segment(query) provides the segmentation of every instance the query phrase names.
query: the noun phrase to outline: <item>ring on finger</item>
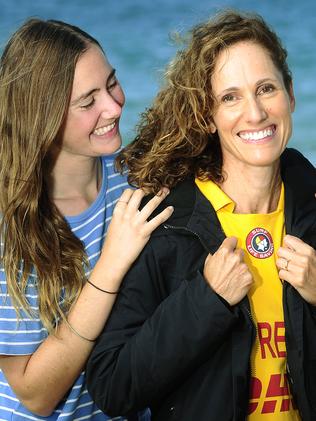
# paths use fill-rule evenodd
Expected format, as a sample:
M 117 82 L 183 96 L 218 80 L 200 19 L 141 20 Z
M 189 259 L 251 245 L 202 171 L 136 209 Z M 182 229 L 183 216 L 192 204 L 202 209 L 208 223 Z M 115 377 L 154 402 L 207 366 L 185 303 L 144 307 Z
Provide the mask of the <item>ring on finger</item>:
M 285 260 L 286 264 L 285 262 L 284 270 L 288 271 L 288 267 L 290 260 Z
M 118 200 L 117 203 L 120 203 L 118 202 L 127 204 L 130 202 L 122 200 Z

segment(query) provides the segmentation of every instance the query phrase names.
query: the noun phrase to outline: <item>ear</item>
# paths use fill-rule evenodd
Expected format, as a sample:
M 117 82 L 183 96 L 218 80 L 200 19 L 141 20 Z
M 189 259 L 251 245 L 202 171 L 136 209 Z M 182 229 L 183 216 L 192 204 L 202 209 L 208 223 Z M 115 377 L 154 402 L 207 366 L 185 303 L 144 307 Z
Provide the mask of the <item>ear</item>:
M 217 128 L 214 122 L 212 121 L 211 120 L 210 126 L 210 130 L 212 134 L 216 133 L 217 129 Z
M 292 113 L 294 112 L 295 108 L 295 99 L 294 92 L 293 83 L 291 80 L 290 88 L 288 93 L 290 102 L 290 108 Z

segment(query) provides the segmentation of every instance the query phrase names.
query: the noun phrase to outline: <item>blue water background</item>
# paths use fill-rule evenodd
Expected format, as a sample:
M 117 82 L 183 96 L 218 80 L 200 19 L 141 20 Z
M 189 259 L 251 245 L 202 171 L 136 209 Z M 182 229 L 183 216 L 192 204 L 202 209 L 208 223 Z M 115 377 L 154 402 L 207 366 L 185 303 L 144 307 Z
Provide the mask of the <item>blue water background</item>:
M 9 35 L 27 18 L 31 16 L 60 19 L 79 26 L 97 38 L 104 47 L 111 63 L 117 70 L 118 76 L 126 94 L 127 101 L 121 123 L 121 130 L 125 145 L 133 138 L 135 125 L 141 112 L 149 105 L 159 87 L 161 75 L 166 64 L 176 51 L 176 47 L 171 40 L 171 34 L 175 31 L 184 32 L 194 24 L 206 18 L 222 7 L 230 7 L 260 13 L 279 34 L 289 53 L 289 62 L 294 78 L 294 86 L 296 98 L 296 109 L 294 115 L 294 130 L 290 145 L 298 148 L 316 165 L 316 50 L 315 46 L 316 36 L 316 2 L 312 0 L 231 0 L 225 1 L 205 0 L 79 0 L 0 0 L 0 48 L 4 45 Z

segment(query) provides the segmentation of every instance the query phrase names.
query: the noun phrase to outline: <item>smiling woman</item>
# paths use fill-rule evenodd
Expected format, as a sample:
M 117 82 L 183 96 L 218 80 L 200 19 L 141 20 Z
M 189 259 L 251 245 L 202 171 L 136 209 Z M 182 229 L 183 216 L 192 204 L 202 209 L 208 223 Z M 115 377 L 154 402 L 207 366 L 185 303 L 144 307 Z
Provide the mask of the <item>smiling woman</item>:
M 13 34 L 4 50 L 0 63 L 0 213 L 1 254 L 0 267 L 0 418 L 4 420 L 62 420 L 87 419 L 95 421 L 110 420 L 93 402 L 86 389 L 84 367 L 95 341 L 107 319 L 119 290 L 122 278 L 149 238 L 152 231 L 172 213 L 170 207 L 148 222 L 147 218 L 168 193 L 166 189 L 139 212 L 138 206 L 145 193 L 129 189 L 126 177 L 115 170 L 112 156 L 121 146 L 119 121 L 124 103 L 124 94 L 99 43 L 79 28 L 63 22 L 48 20 L 30 19 Z M 148 411 L 141 411 L 138 419 L 148 420 Z
M 90 357 L 87 369 L 88 388 L 100 408 L 112 414 L 126 414 L 145 405 L 151 407 L 154 420 L 262 421 L 316 420 L 315 401 L 316 265 L 316 170 L 299 152 L 286 148 L 292 131 L 292 114 L 295 102 L 286 51 L 274 31 L 257 15 L 227 11 L 193 28 L 186 40 L 186 47 L 178 53 L 167 69 L 165 85 L 143 117 L 136 139 L 117 157 L 122 168 L 128 166 L 130 181 L 155 193 L 164 185 L 172 189 L 167 201 L 176 208 L 170 220 L 158 229 L 125 278 L 120 295 L 108 323 Z M 122 391 L 125 399 L 116 398 Z
M 66 113 L 61 142 L 51 144 L 50 153 L 55 156 L 55 162 L 52 174 L 55 174 L 55 181 L 50 187 L 54 203 L 63 215 L 72 216 L 77 215 L 82 212 L 93 203 L 98 193 L 102 179 L 102 166 L 98 157 L 112 154 L 120 148 L 122 142 L 119 127 L 119 121 L 125 101 L 124 94 L 112 68 L 101 48 L 97 45 L 91 45 L 79 58 L 75 68 L 73 83 L 70 98 L 70 105 Z M 70 178 L 66 181 L 62 175 L 66 168 L 70 171 L 75 171 L 81 178 L 81 182 L 85 182 L 85 167 L 87 167 L 87 181 L 86 191 L 84 195 L 74 189 L 74 180 Z M 94 177 L 90 177 L 90 172 L 97 171 L 98 183 L 93 182 Z M 70 190 L 74 190 L 71 194 Z
M 125 100 L 124 94 L 118 81 L 115 76 L 115 72 L 110 65 L 101 49 L 96 46 L 91 46 L 82 57 L 79 58 L 75 71 L 74 80 L 66 122 L 63 135 L 63 150 L 77 154 L 87 154 L 96 156 L 114 153 L 121 145 L 121 138 L 119 130 L 119 120 L 121 115 Z
M 268 51 L 258 43 L 244 41 L 233 45 L 219 54 L 212 77 L 213 93 L 215 100 L 211 133 L 217 133 L 220 139 L 225 171 L 230 174 L 230 178 L 237 180 L 249 164 L 253 166 L 265 166 L 274 162 L 275 167 L 279 165 L 277 160 L 286 147 L 292 131 L 292 125 L 291 114 L 294 110 L 294 99 L 292 86 L 285 86 L 282 74 L 272 61 Z M 252 63 L 250 68 L 248 62 Z

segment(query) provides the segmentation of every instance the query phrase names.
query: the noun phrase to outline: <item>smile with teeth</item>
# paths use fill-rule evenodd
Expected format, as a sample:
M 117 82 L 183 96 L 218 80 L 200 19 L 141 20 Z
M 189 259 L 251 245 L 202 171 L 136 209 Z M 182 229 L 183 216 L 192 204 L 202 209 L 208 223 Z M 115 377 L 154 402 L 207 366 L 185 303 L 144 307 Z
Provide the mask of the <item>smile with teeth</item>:
M 238 134 L 243 140 L 250 141 L 256 141 L 261 140 L 267 137 L 269 137 L 273 135 L 276 129 L 277 128 L 273 125 L 263 130 L 257 131 L 247 131 L 239 132 Z
M 94 130 L 93 134 L 100 136 L 101 136 L 112 130 L 115 127 L 116 123 L 117 122 L 113 122 L 112 124 L 106 126 L 100 127 Z

